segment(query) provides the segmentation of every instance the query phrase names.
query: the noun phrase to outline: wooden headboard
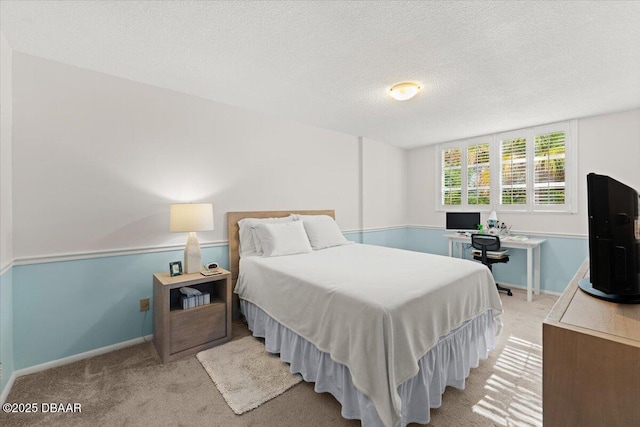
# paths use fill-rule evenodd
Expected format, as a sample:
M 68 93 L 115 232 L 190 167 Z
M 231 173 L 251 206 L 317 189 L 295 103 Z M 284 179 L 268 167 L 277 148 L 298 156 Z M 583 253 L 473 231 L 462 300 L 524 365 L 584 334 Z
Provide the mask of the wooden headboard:
M 245 218 L 270 218 L 285 217 L 291 214 L 312 215 L 328 215 L 335 219 L 335 210 L 293 210 L 289 211 L 264 211 L 242 212 L 227 212 L 227 221 L 229 245 L 229 269 L 232 274 L 232 282 L 234 289 L 239 272 L 239 229 L 238 222 Z

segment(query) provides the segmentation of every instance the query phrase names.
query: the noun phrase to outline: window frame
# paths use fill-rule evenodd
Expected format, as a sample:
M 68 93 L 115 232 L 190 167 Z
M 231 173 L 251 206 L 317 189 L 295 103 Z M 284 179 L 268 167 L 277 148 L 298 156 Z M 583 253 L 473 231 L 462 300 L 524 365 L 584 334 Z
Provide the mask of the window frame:
M 435 180 L 436 184 L 435 193 L 436 211 L 472 211 L 489 212 L 493 210 L 498 212 L 521 213 L 578 213 L 578 197 L 577 193 L 578 185 L 578 133 L 577 120 L 570 120 L 526 128 L 501 132 L 484 136 L 443 143 L 436 146 L 435 165 Z M 548 134 L 555 132 L 565 132 L 565 204 L 536 204 L 534 187 L 535 183 L 535 136 Z M 526 137 L 526 190 L 527 200 L 525 204 L 517 205 L 501 204 L 502 177 L 501 160 L 501 140 Z M 489 142 L 490 163 L 490 205 L 468 204 L 468 176 L 467 151 L 469 146 L 476 145 Z M 460 148 L 462 156 L 461 163 L 462 167 L 461 176 L 462 182 L 461 205 L 443 205 L 443 194 L 442 151 L 451 148 Z
M 531 202 L 531 211 L 534 212 L 577 213 L 577 182 L 578 178 L 577 167 L 577 119 L 572 121 L 562 122 L 538 126 L 534 128 L 531 144 L 531 163 L 532 167 L 530 172 L 532 201 Z M 534 196 L 535 172 L 535 136 L 542 135 L 562 131 L 565 133 L 565 203 L 552 205 L 535 204 Z
M 491 212 L 492 204 L 468 204 L 468 197 L 469 192 L 468 185 L 468 147 L 483 144 L 489 144 L 490 192 L 490 201 L 494 191 L 494 175 L 493 164 L 495 157 L 493 150 L 493 135 L 489 136 L 477 137 L 460 141 L 450 142 L 438 145 L 436 159 L 436 177 L 435 182 L 437 183 L 436 196 L 436 201 L 439 211 L 463 211 L 470 210 L 484 212 Z M 442 153 L 446 150 L 452 148 L 461 148 L 461 205 L 446 205 L 442 203 L 443 199 L 443 181 L 444 177 L 442 171 Z
M 464 200 L 464 190 L 466 186 L 466 178 L 463 173 L 464 167 L 464 163 L 466 159 L 465 151 L 463 147 L 456 145 L 449 145 L 447 144 L 442 147 L 438 154 L 438 159 L 436 160 L 440 165 L 440 175 L 437 182 L 439 186 L 440 202 L 443 206 L 449 206 L 460 209 Z M 460 189 L 461 193 L 460 200 L 461 198 L 461 205 L 446 205 L 442 203 L 444 196 L 444 191 L 445 189 L 444 184 L 445 178 L 443 164 L 443 160 L 444 152 L 451 148 L 460 148 L 461 153 L 460 156 L 460 171 L 461 169 L 460 175 L 461 185 Z M 450 190 L 455 188 L 453 187 L 448 187 Z
M 528 211 L 531 199 L 530 190 L 531 179 L 530 172 L 531 171 L 530 144 L 532 137 L 531 129 L 520 129 L 522 130 L 509 131 L 495 134 L 496 156 L 498 159 L 498 164 L 496 167 L 498 175 L 496 193 L 497 199 L 492 199 L 492 205 L 496 207 L 495 211 L 508 212 L 524 212 Z M 501 144 L 503 140 L 514 140 L 512 139 L 525 138 L 525 155 L 526 175 L 525 179 L 526 203 L 517 205 L 501 204 L 502 184 L 502 153 Z
M 496 158 L 493 152 L 493 139 L 481 137 L 482 138 L 475 138 L 466 140 L 466 146 L 464 147 L 465 157 L 464 161 L 465 171 L 465 185 L 462 192 L 465 196 L 466 204 L 470 210 L 477 206 L 481 211 L 488 210 L 491 206 L 491 197 L 494 193 L 494 173 L 492 165 Z M 489 198 L 490 202 L 487 204 L 482 204 L 478 203 L 474 204 L 469 204 L 469 191 L 468 180 L 469 174 L 468 153 L 469 148 L 473 146 L 478 146 L 484 144 L 488 144 L 489 160 Z

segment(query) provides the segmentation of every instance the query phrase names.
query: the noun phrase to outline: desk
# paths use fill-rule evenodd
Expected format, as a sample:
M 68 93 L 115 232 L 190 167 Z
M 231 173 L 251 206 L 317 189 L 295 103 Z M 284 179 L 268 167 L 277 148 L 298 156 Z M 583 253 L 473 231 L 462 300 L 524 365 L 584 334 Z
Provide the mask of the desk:
M 508 237 L 501 237 L 501 247 L 510 248 L 523 249 L 527 249 L 527 301 L 532 302 L 532 293 L 540 295 L 540 246 L 546 239 L 542 239 L 530 238 L 524 241 L 518 240 L 513 240 Z M 449 246 L 449 257 L 453 256 L 453 242 L 471 244 L 471 238 L 467 236 L 458 234 L 447 234 Z M 459 249 L 459 257 L 462 257 L 462 246 Z

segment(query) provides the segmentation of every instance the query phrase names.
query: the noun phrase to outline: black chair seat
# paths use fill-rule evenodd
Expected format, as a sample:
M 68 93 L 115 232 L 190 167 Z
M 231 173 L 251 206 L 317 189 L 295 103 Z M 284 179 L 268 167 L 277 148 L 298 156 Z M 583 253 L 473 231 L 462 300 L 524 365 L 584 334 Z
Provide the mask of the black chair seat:
M 471 239 L 472 247 L 481 251 L 481 255 L 474 255 L 473 258 L 481 262 L 485 265 L 492 271 L 492 264 L 499 263 L 506 263 L 510 260 L 508 256 L 497 258 L 488 257 L 487 252 L 490 251 L 499 251 L 501 246 L 499 237 L 494 235 L 472 234 Z M 496 283 L 498 291 L 507 292 L 508 297 L 513 295 L 510 289 L 503 287 Z

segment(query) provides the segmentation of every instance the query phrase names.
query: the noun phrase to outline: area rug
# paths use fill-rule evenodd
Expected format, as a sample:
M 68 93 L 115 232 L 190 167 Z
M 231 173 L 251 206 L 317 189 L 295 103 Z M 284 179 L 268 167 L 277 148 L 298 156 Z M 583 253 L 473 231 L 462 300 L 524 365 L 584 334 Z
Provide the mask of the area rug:
M 301 376 L 290 372 L 289 365 L 281 361 L 278 356 L 267 352 L 262 342 L 251 336 L 248 336 L 198 353 L 197 358 L 205 369 L 233 412 L 239 415 L 256 408 L 271 399 L 281 394 L 302 380 Z

